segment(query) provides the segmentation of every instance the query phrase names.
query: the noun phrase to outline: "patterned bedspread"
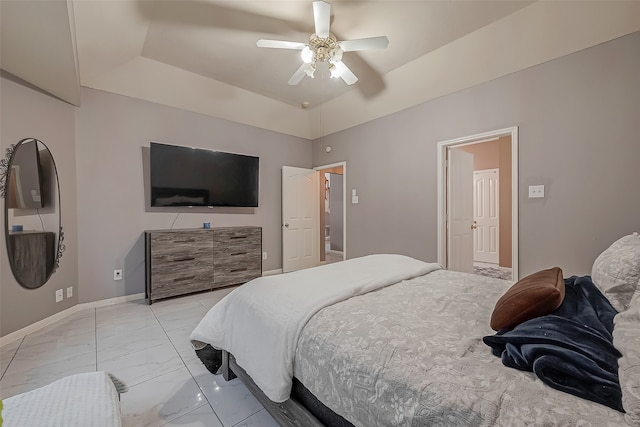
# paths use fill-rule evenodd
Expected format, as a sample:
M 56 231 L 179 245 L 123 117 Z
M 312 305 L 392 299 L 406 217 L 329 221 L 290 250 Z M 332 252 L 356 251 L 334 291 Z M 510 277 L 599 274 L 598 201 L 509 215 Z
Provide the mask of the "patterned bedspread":
M 604 406 L 549 388 L 531 373 L 506 368 L 482 341 L 482 337 L 493 333 L 489 326 L 490 315 L 496 301 L 512 282 L 441 270 L 327 307 L 310 319 L 299 338 L 293 373 L 319 400 L 357 426 L 497 426 L 544 425 L 617 426 L 626 425 L 623 414 Z

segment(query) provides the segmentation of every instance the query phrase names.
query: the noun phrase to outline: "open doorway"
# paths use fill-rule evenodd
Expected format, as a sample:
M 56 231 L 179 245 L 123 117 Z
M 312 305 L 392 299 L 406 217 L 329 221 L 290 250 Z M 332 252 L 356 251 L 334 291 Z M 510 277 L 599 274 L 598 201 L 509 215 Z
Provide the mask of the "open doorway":
M 461 150 L 473 155 L 473 195 L 472 199 L 473 211 L 472 225 L 473 243 L 473 273 L 504 279 L 512 278 L 511 227 L 511 135 L 502 135 L 490 139 L 451 148 L 453 150 Z
M 475 273 L 487 276 L 517 280 L 518 276 L 517 193 L 517 128 L 515 127 L 438 143 L 438 261 L 448 269 Z
M 319 205 L 320 213 L 320 262 L 327 264 L 341 261 L 346 259 L 346 235 L 345 231 L 346 215 L 345 197 L 346 191 L 346 163 L 342 162 L 314 168 L 320 173 L 320 201 Z

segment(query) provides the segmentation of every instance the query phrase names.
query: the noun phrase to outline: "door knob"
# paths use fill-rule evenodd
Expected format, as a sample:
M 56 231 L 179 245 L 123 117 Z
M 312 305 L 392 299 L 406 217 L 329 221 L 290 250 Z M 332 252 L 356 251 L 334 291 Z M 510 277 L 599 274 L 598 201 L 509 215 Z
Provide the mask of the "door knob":
M 474 220 L 472 225 L 471 226 L 472 231 L 473 229 L 477 229 L 477 221 Z
M 287 228 L 290 226 L 288 225 L 290 224 L 286 223 L 283 225 Z

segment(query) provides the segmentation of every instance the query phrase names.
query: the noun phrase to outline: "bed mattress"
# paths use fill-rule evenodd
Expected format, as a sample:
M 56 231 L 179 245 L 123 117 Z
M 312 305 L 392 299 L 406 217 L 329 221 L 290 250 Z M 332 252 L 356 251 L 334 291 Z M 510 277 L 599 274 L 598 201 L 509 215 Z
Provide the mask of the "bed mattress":
M 469 425 L 478 426 L 541 425 L 625 426 L 624 414 L 607 407 L 555 390 L 544 384 L 533 373 L 507 368 L 482 341 L 482 336 L 494 334 L 488 324 L 495 303 L 513 282 L 442 270 L 438 270 L 422 276 L 328 306 L 314 315 L 301 332 L 296 349 L 294 375 L 319 401 L 357 426 L 397 426 Z

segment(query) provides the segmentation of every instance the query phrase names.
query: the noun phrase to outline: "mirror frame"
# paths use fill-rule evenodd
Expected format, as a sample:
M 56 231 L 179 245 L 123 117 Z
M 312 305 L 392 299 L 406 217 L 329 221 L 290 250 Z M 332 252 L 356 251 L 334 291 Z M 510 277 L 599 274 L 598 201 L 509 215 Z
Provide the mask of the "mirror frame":
M 60 259 L 65 249 L 64 240 L 64 234 L 61 219 L 61 203 L 59 178 L 54 158 L 48 146 L 41 141 L 35 138 L 24 138 L 17 143 L 12 145 L 6 149 L 5 159 L 0 160 L 0 197 L 4 199 L 5 203 L 4 209 L 5 215 L 4 221 L 5 231 L 5 242 L 10 266 L 14 277 L 21 286 L 27 289 L 36 289 L 44 285 L 56 271 L 59 267 L 60 263 Z M 52 170 L 51 171 L 56 180 L 55 187 L 57 194 L 53 195 L 52 199 L 57 201 L 56 209 L 57 217 L 57 242 L 54 237 L 54 258 L 52 267 L 46 272 L 46 276 L 42 282 L 34 285 L 27 285 L 21 277 L 16 273 L 15 264 L 11 257 L 11 251 L 9 235 L 10 231 L 9 229 L 8 210 L 9 210 L 7 198 L 8 194 L 9 177 L 16 152 L 22 144 L 29 142 L 33 142 L 44 147 L 47 151 L 51 159 Z

